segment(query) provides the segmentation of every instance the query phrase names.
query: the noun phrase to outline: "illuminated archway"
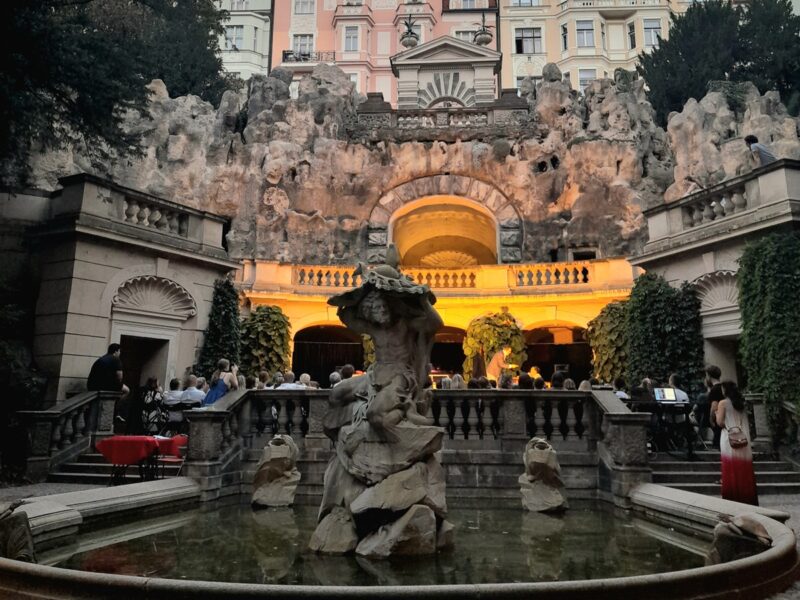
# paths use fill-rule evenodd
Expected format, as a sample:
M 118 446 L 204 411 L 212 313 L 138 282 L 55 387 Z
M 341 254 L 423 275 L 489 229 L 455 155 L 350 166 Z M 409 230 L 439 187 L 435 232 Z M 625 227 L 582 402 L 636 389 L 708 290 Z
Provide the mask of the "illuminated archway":
M 551 325 L 543 325 L 524 330 L 528 358 L 523 368 L 528 369 L 533 366 L 538 367 L 543 378 L 549 380 L 557 368 L 567 371 L 569 376 L 578 384 L 584 379 L 589 379 L 592 373 L 591 358 L 591 350 L 586 339 L 586 329 L 580 326 L 562 323 L 556 323 Z
M 351 364 L 357 369 L 363 368 L 363 350 L 362 341 L 359 335 L 340 325 L 317 325 L 302 329 L 295 334 L 293 344 L 292 369 L 298 377 L 302 373 L 307 373 L 324 388 L 328 387 L 330 373 L 345 364 Z
M 497 186 L 471 177 L 447 173 L 439 175 L 427 176 L 405 182 L 388 191 L 376 201 L 370 214 L 368 224 L 368 260 L 372 263 L 383 262 L 392 227 L 399 218 L 415 209 L 436 204 L 451 207 L 458 207 L 457 212 L 472 208 L 474 214 L 487 215 L 492 221 L 495 240 L 491 252 L 495 258 L 494 263 L 517 263 L 521 261 L 524 232 L 522 220 L 514 204 Z M 434 232 L 445 223 L 436 222 Z
M 498 264 L 498 226 L 495 218 L 485 207 L 473 201 L 450 195 L 436 195 L 410 202 L 393 213 L 389 225 L 389 241 L 396 245 L 403 265 L 408 266 L 432 268 L 461 268 L 483 264 Z

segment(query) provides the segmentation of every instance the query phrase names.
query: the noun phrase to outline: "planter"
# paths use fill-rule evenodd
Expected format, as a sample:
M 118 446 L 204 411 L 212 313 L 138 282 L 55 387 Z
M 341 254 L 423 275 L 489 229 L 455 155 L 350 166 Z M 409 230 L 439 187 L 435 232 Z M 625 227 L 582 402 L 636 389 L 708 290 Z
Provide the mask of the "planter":
M 417 46 L 419 42 L 419 36 L 414 33 L 410 33 L 406 32 L 401 37 L 401 45 L 407 48 L 412 48 Z
M 489 44 L 493 38 L 493 34 L 489 31 L 479 31 L 475 33 L 473 40 L 475 44 L 484 46 Z

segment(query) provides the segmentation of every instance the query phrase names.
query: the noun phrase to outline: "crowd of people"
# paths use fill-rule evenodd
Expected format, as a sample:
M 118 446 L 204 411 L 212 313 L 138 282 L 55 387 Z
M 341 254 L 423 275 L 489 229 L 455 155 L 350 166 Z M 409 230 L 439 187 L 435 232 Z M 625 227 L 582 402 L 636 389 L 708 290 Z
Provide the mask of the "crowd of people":
M 88 378 L 88 390 L 107 390 L 121 393 L 115 416 L 115 432 L 130 434 L 146 434 L 185 433 L 184 410 L 211 406 L 231 391 L 241 389 L 256 390 L 319 389 L 320 385 L 305 372 L 296 380 L 291 370 L 244 375 L 227 359 L 220 359 L 210 381 L 189 372 L 182 381 L 174 377 L 169 383 L 169 390 L 164 391 L 156 377 L 150 377 L 136 395 L 123 384 L 123 373 L 119 344 L 110 344 L 107 354 L 95 361 Z M 691 419 L 698 436 L 720 450 L 722 469 L 721 478 L 723 498 L 754 504 L 758 503 L 752 460 L 749 422 L 742 395 L 733 381 L 722 381 L 722 370 L 713 364 L 705 368 L 705 391 L 692 400 L 678 375 L 673 373 L 663 385 L 648 376 L 628 390 L 623 378 L 616 378 L 611 386 L 616 396 L 633 408 L 658 402 L 657 392 L 672 389 L 671 402 L 693 405 Z M 460 374 L 441 377 L 436 383 L 430 378 L 426 386 L 446 390 L 475 389 L 567 390 L 589 391 L 602 384 L 594 379 L 582 380 L 579 385 L 563 371 L 555 370 L 548 384 L 535 366 L 515 379 L 511 373 L 518 367 L 507 362 L 511 349 L 506 347 L 494 354 L 484 374 L 473 374 L 468 381 Z M 357 374 L 353 365 L 347 364 L 329 374 L 328 386 L 332 388 Z

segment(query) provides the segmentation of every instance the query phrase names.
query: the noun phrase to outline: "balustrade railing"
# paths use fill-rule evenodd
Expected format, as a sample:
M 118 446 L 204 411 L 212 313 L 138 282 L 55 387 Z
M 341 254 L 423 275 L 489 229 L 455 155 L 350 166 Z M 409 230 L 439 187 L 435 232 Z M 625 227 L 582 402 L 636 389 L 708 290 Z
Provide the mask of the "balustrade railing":
M 690 197 L 688 201 L 682 206 L 682 219 L 684 228 L 688 229 L 694 227 L 730 216 L 735 213 L 745 211 L 748 207 L 747 197 L 744 185 L 722 189 L 717 191 L 713 190 Z
M 362 279 L 360 275 L 353 275 L 355 268 L 351 266 L 298 266 L 293 269 L 293 281 L 296 286 L 303 288 L 303 287 L 344 288 L 355 287 L 360 285 Z
M 189 224 L 189 213 L 169 204 L 155 200 L 136 199 L 125 197 L 122 201 L 122 219 L 125 223 L 142 227 L 151 228 L 161 232 L 188 238 Z
M 286 50 L 282 52 L 282 62 L 287 63 L 325 62 L 334 62 L 335 58 L 335 52 L 329 51 L 314 51 Z
M 34 481 L 45 478 L 48 472 L 62 463 L 70 460 L 88 449 L 96 438 L 111 435 L 113 430 L 114 406 L 120 395 L 112 392 L 83 392 L 47 410 L 35 411 L 19 411 L 17 415 L 26 431 L 29 444 L 27 462 L 27 476 Z
M 403 269 L 404 274 L 417 284 L 425 284 L 434 289 L 454 289 L 475 288 L 477 279 L 477 269 Z
M 514 268 L 513 277 L 514 282 L 517 287 L 569 286 L 591 284 L 593 280 L 593 264 L 587 261 L 571 263 L 549 263 L 529 265 L 521 265 Z

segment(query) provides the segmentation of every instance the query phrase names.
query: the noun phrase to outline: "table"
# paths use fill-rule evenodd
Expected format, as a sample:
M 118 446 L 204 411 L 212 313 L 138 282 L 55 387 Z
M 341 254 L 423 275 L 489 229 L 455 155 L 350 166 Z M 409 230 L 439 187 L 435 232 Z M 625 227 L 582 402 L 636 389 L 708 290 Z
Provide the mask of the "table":
M 112 473 L 109 485 L 124 483 L 127 467 L 136 463 L 139 467 L 141 480 L 151 480 L 157 478 L 157 462 L 159 456 L 180 456 L 180 447 L 186 445 L 189 436 L 182 435 L 169 438 L 150 436 L 136 436 L 118 435 L 102 440 L 96 444 L 96 448 L 112 466 Z

